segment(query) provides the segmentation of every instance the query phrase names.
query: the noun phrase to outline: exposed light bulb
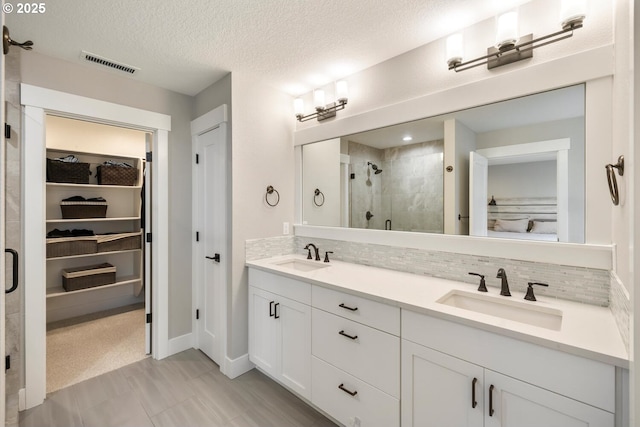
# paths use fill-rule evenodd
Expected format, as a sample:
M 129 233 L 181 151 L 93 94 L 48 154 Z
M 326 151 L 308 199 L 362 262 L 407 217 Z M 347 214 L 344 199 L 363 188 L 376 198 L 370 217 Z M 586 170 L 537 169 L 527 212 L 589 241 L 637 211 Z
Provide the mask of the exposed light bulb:
M 461 33 L 457 33 L 452 35 L 447 38 L 446 43 L 446 56 L 447 64 L 452 67 L 462 62 L 463 54 L 463 37 Z
M 496 44 L 496 48 L 503 51 L 515 46 L 519 38 L 518 31 L 518 16 L 516 11 L 510 11 L 498 16 L 497 21 Z

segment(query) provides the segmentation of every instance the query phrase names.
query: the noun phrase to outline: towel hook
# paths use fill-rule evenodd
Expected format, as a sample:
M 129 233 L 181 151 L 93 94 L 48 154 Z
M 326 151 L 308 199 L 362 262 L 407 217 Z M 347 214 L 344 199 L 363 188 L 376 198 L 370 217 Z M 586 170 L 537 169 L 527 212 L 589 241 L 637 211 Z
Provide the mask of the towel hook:
M 323 206 L 323 205 L 325 201 L 325 197 L 323 193 L 317 188 L 314 191 L 313 203 L 318 207 Z M 322 202 L 318 203 L 317 199 L 320 195 L 321 197 L 321 201 Z
M 619 206 L 619 192 L 617 183 L 617 179 L 615 175 L 614 168 L 618 170 L 618 174 L 623 177 L 624 173 L 624 156 L 622 155 L 618 157 L 618 162 L 615 164 L 608 164 L 605 166 L 607 175 L 607 179 L 610 193 L 612 201 L 615 206 Z
M 279 193 L 273 186 L 269 185 L 266 189 L 265 200 L 268 205 L 273 207 L 279 204 L 280 198 Z M 276 201 L 272 204 L 269 200 L 268 196 L 272 194 L 275 193 L 277 197 Z

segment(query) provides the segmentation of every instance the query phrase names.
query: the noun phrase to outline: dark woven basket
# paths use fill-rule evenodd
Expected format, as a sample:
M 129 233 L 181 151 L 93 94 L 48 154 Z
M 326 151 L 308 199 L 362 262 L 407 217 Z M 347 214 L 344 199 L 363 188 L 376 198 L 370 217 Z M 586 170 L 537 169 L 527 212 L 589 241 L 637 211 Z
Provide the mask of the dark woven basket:
M 46 173 L 48 182 L 83 184 L 88 184 L 90 175 L 90 163 L 75 163 L 65 162 L 49 159 L 47 159 L 47 168 Z
M 99 242 L 97 245 L 97 251 L 99 252 L 122 251 L 127 250 L 140 249 L 142 245 L 141 240 L 141 232 L 134 232 L 127 236 L 124 236 L 118 239 L 105 242 Z
M 138 168 L 112 165 L 101 165 L 97 167 L 97 176 L 98 184 L 103 185 L 110 185 L 133 186 L 136 184 L 138 177 Z
M 47 239 L 46 246 L 46 258 L 52 258 L 77 255 L 91 254 L 97 252 L 97 241 L 94 239 L 80 239 L 72 241 L 67 240 L 61 241 L 55 241 L 58 240 L 54 238 L 52 239 Z
M 87 204 L 86 202 L 75 204 L 71 204 L 67 202 L 66 204 L 61 203 L 60 208 L 61 206 L 62 219 L 100 218 L 106 218 L 107 207 L 108 207 L 106 203 Z
M 106 263 L 96 265 L 66 269 L 62 269 L 62 279 L 64 291 L 71 291 L 116 283 L 116 269 L 113 265 Z

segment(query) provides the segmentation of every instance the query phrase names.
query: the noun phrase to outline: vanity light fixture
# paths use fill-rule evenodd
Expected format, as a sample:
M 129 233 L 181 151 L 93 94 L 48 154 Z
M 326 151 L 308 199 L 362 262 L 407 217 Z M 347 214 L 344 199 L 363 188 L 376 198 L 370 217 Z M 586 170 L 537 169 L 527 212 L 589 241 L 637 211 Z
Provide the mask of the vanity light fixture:
M 517 22 L 517 12 L 509 11 L 497 17 L 496 45 L 487 48 L 487 55 L 463 62 L 463 45 L 462 34 L 454 34 L 448 37 L 446 44 L 447 59 L 448 69 L 458 72 L 484 65 L 486 64 L 488 69 L 494 68 L 532 57 L 534 49 L 571 37 L 574 30 L 582 28 L 586 13 L 586 0 L 563 0 L 561 8 L 561 30 L 535 39 L 532 34 L 518 37 Z
M 336 116 L 336 112 L 345 108 L 348 100 L 348 87 L 346 81 L 337 81 L 335 85 L 336 101 L 326 104 L 325 101 L 325 92 L 321 89 L 316 89 L 313 93 L 313 97 L 315 112 L 304 116 L 304 104 L 302 98 L 296 98 L 294 101 L 294 109 L 297 120 L 302 122 L 317 118 L 318 121 L 322 121 Z

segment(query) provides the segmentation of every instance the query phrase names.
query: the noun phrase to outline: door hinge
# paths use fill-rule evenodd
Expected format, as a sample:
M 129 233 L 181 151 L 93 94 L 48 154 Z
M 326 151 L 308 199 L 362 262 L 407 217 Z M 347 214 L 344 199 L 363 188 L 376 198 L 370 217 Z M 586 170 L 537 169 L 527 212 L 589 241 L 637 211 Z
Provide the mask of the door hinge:
M 5 137 L 6 139 L 10 139 L 11 137 L 11 127 L 9 124 L 5 123 L 4 130 Z
M 199 242 L 199 233 L 197 230 L 196 235 L 196 241 Z
M 10 355 L 6 355 L 5 362 L 5 371 L 9 370 L 11 367 L 11 362 Z
M 148 162 L 152 162 L 152 152 L 146 152 L 146 161 Z
M 147 243 L 151 243 L 152 241 L 152 233 L 146 233 L 146 241 Z
M 196 320 L 199 320 L 200 316 L 199 313 L 199 309 L 196 309 Z
M 147 313 L 146 316 L 146 323 L 148 324 L 152 323 L 152 313 Z
M 196 164 L 199 164 L 199 154 L 196 154 L 195 156 L 195 160 Z

